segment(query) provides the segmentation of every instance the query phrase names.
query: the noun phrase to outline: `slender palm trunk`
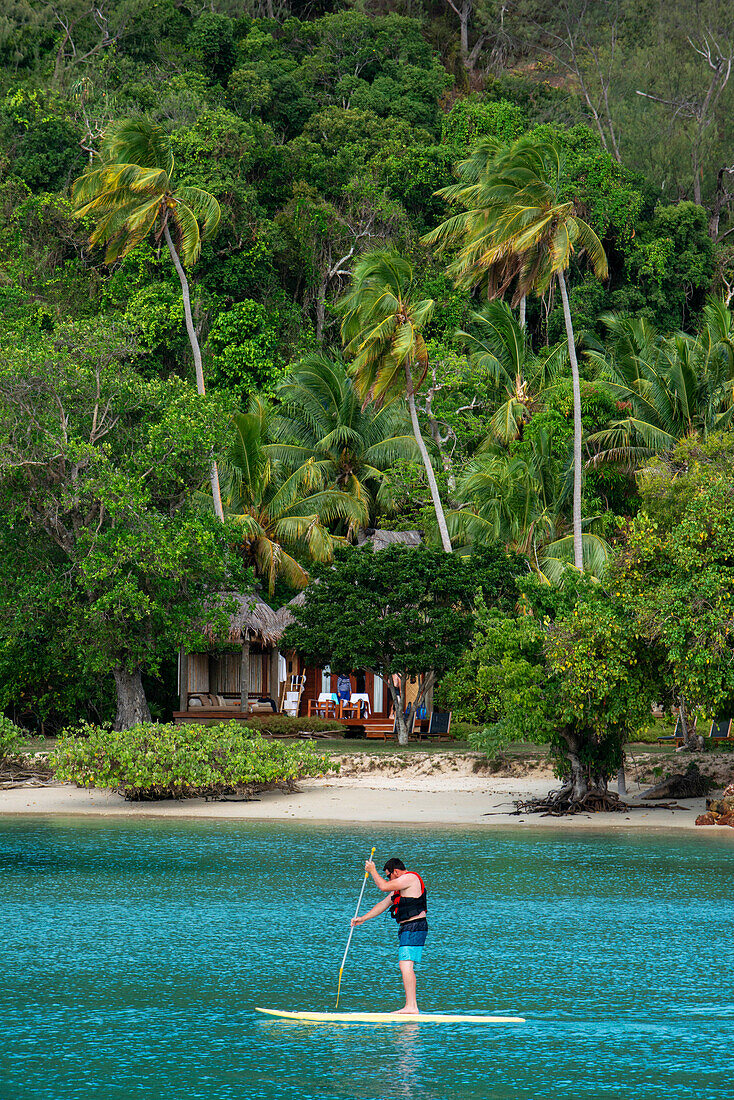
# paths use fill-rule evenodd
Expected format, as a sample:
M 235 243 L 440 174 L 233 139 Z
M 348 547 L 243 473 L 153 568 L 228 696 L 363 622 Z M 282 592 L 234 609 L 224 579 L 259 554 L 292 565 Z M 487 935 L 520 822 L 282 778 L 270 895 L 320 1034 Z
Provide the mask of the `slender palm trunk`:
M 524 330 L 526 326 L 526 295 L 523 295 L 520 300 L 519 305 L 519 323 L 520 327 Z
M 406 363 L 405 371 L 407 400 L 413 432 L 421 454 L 426 472 L 441 538 L 443 548 L 445 552 L 451 553 L 452 549 L 444 512 L 435 476 L 428 452 L 420 430 L 417 414 L 410 366 Z
M 557 275 L 562 301 L 572 375 L 574 415 L 574 473 L 573 496 L 573 528 L 574 562 L 577 569 L 583 572 L 583 553 L 581 511 L 582 469 L 582 434 L 580 385 L 578 365 L 575 348 L 575 342 L 566 285 L 563 271 L 559 269 Z
M 186 327 L 192 351 L 195 367 L 197 390 L 200 396 L 205 396 L 205 389 L 201 351 L 192 316 L 188 280 L 172 240 L 168 226 L 164 224 L 164 234 L 171 258 L 178 274 L 182 290 Z M 218 518 L 223 521 L 224 519 L 217 463 L 212 456 L 210 471 L 210 479 L 215 512 Z

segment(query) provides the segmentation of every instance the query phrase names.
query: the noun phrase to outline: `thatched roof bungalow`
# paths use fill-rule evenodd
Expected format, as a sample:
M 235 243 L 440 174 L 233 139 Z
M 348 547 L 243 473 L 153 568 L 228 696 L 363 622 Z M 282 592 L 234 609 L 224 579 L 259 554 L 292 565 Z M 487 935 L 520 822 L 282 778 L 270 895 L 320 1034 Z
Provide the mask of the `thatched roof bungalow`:
M 257 593 L 220 593 L 212 603 L 212 621 L 205 626 L 204 632 L 210 640 L 210 647 L 204 652 L 181 652 L 179 656 L 179 711 L 174 712 L 174 718 L 180 721 L 220 720 L 229 717 L 260 712 L 271 714 L 279 699 L 281 676 L 278 642 L 281 632 L 276 613 Z M 217 628 L 215 612 L 224 612 L 227 622 L 224 639 Z

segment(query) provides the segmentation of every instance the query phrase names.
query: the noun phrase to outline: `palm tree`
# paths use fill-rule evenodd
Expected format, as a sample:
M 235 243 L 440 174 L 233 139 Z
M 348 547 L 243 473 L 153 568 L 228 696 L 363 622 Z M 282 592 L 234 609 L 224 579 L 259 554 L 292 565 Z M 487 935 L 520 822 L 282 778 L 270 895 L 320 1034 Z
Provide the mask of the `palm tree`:
M 564 273 L 575 252 L 586 251 L 597 278 L 607 277 L 607 260 L 601 242 L 590 226 L 576 214 L 573 202 L 561 200 L 566 183 L 563 156 L 551 138 L 526 136 L 492 159 L 486 174 L 466 190 L 460 202 L 473 204 L 465 211 L 468 234 L 450 270 L 463 285 L 473 286 L 495 273 L 494 281 L 487 284 L 490 297 L 502 293 L 514 279 L 514 303 L 532 291 L 542 294 L 555 276 L 560 289 L 571 369 L 574 401 L 574 459 L 573 514 L 574 562 L 579 570 L 583 569 L 581 506 L 582 466 L 582 434 L 578 361 Z M 455 231 L 446 222 L 426 239 L 445 246 L 455 239 Z
M 565 364 L 565 347 L 555 347 L 546 356 L 532 356 L 525 329 L 505 302 L 492 301 L 470 315 L 470 324 L 467 330 L 459 330 L 456 335 L 464 344 L 469 354 L 471 363 L 489 381 L 490 399 L 494 398 L 498 405 L 491 418 L 488 442 L 507 444 L 521 436 L 524 426 L 530 419 L 539 394 L 550 379 L 554 378 Z
M 665 338 L 647 319 L 622 314 L 607 314 L 602 318 L 608 333 L 607 347 L 588 351 L 587 357 L 628 414 L 588 439 L 588 445 L 595 450 L 594 463 L 617 461 L 633 467 L 656 454 L 669 450 L 684 436 L 695 433 L 705 439 L 710 432 L 730 428 L 734 417 L 734 314 L 719 300 L 705 306 L 701 332 L 696 336 L 680 333 Z
M 484 547 L 498 541 L 527 555 L 537 574 L 554 583 L 573 558 L 573 539 L 564 534 L 563 508 L 568 490 L 567 466 L 553 455 L 550 435 L 542 429 L 523 445 L 523 453 L 512 455 L 495 445 L 477 453 L 467 466 L 456 488 L 465 502 L 461 508 L 449 513 L 448 520 L 452 536 L 461 545 Z M 590 531 L 582 533 L 584 571 L 600 577 L 611 553 L 606 543 Z
M 378 409 L 389 399 L 405 393 L 414 435 L 426 472 L 444 551 L 451 553 L 451 545 L 444 512 L 430 458 L 420 430 L 415 403 L 415 393 L 422 383 L 428 369 L 428 355 L 422 332 L 433 311 L 434 300 L 419 298 L 414 285 L 414 276 L 411 264 L 394 251 L 377 249 L 363 255 L 354 267 L 351 289 L 338 305 L 344 315 L 341 332 L 346 351 L 354 357 L 352 369 L 358 393 L 364 405 L 372 402 Z
M 181 284 L 186 326 L 194 361 L 198 394 L 204 396 L 205 392 L 201 352 L 192 316 L 189 286 L 184 268 L 193 266 L 200 254 L 203 241 L 213 234 L 220 220 L 220 208 L 215 196 L 197 187 L 178 184 L 173 181 L 174 159 L 169 138 L 164 129 L 144 118 L 138 117 L 111 124 L 102 138 L 98 161 L 73 184 L 73 197 L 76 217 L 95 216 L 97 223 L 90 237 L 90 245 L 106 244 L 105 262 L 111 264 L 124 256 L 152 232 L 157 242 L 164 238 Z M 214 459 L 211 465 L 211 485 L 216 514 L 223 519 L 218 470 Z
M 271 593 L 279 575 L 294 587 L 304 587 L 308 580 L 308 573 L 296 556 L 314 561 L 330 561 L 335 546 L 346 541 L 331 534 L 326 525 L 339 520 L 356 527 L 366 521 L 366 509 L 362 502 L 344 492 L 324 486 L 323 472 L 316 461 L 305 461 L 293 472 L 288 471 L 270 454 L 267 442 L 273 411 L 257 397 L 253 397 L 247 412 L 235 414 L 233 421 L 233 437 L 229 451 L 221 463 L 223 492 L 226 514 L 241 527 L 245 554 L 258 576 L 266 579 Z
M 397 461 L 419 458 L 420 453 L 410 428 L 404 402 L 397 400 L 376 409 L 372 406 L 363 407 L 344 361 L 339 357 L 330 357 L 322 353 L 313 353 L 305 356 L 296 364 L 277 392 L 282 403 L 269 425 L 271 442 L 266 449 L 268 453 L 294 471 L 306 463 L 313 463 L 320 472 L 325 485 L 350 494 L 372 513 L 377 503 L 385 511 L 393 507 L 388 469 Z
M 489 300 L 503 294 L 517 277 L 521 261 L 514 255 L 498 256 L 476 268 L 473 258 L 467 261 L 473 250 L 466 250 L 467 243 L 484 241 L 495 230 L 497 219 L 502 214 L 502 206 L 488 196 L 482 184 L 496 175 L 508 153 L 508 147 L 498 138 L 486 136 L 478 141 L 469 156 L 455 166 L 455 173 L 459 182 L 439 190 L 435 193 L 450 204 L 465 207 L 461 211 L 421 238 L 425 244 L 438 245 L 441 252 L 450 247 L 458 249 L 458 254 L 446 269 L 459 285 L 469 289 L 482 283 Z M 525 328 L 526 298 L 524 294 L 519 297 L 519 319 L 521 328 Z

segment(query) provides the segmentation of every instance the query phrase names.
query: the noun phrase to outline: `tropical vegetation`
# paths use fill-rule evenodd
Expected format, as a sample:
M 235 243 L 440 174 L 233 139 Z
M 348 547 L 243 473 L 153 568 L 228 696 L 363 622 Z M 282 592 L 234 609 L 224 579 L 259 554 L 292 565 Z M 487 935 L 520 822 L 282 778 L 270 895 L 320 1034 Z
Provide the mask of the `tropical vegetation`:
M 653 698 L 710 710 L 728 706 L 725 540 L 734 381 L 734 92 L 732 7 L 719 0 L 642 8 L 633 1 L 489 4 L 341 5 L 174 4 L 170 2 L 12 4 L 0 25 L 0 312 L 0 707 L 14 722 L 49 733 L 82 720 L 124 726 L 170 716 L 176 693 L 176 651 L 198 641 L 213 593 L 260 585 L 275 607 L 342 567 L 367 528 L 415 531 L 457 579 L 489 553 L 512 563 L 516 599 L 499 623 L 478 579 L 444 689 L 458 710 L 461 691 L 491 746 L 512 729 L 552 744 L 583 787 L 573 756 L 603 785 Z M 706 601 L 696 619 L 695 576 L 705 579 Z M 639 639 L 657 655 L 653 671 L 640 657 Z M 424 590 L 416 576 L 406 607 Z
M 291 788 L 299 778 L 322 775 L 333 768 L 328 754 L 318 752 L 312 744 L 263 738 L 237 721 L 213 726 L 186 725 L 182 727 L 161 723 L 143 723 L 118 731 L 86 724 L 78 728 L 63 731 L 51 755 L 50 764 L 57 779 L 84 787 L 114 789 L 132 801 L 249 795 L 281 784 Z

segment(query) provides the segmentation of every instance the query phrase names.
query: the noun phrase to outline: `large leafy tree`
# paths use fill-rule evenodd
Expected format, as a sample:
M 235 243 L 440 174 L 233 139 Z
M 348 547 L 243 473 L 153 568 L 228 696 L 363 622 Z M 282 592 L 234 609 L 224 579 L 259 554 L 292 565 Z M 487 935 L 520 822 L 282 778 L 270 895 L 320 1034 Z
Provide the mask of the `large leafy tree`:
M 543 293 L 555 277 L 562 301 L 574 395 L 574 460 L 573 515 L 574 565 L 583 570 L 581 499 L 582 487 L 582 431 L 579 372 L 565 274 L 574 254 L 586 251 L 596 275 L 603 279 L 607 274 L 607 261 L 601 242 L 590 226 L 578 215 L 573 202 L 564 197 L 567 182 L 561 150 L 551 138 L 529 136 L 518 139 L 509 147 L 488 157 L 487 170 L 480 173 L 477 182 L 461 188 L 453 198 L 466 208 L 461 221 L 450 220 L 427 237 L 428 242 L 445 246 L 454 242 L 461 223 L 465 226 L 465 238 L 450 269 L 462 284 L 472 286 L 485 280 L 490 298 L 503 293 L 513 284 L 515 303 L 531 292 Z
M 294 608 L 295 624 L 288 629 L 282 644 L 298 649 L 309 661 L 338 668 L 367 668 L 382 676 L 393 699 L 400 744 L 406 744 L 413 715 L 434 683 L 456 665 L 472 634 L 474 601 L 478 590 L 486 586 L 486 599 L 505 605 L 514 598 L 516 562 L 496 548 L 470 559 L 421 546 L 413 548 L 397 544 L 377 552 L 370 547 L 337 551 L 333 566 L 316 566 L 313 573 L 318 582 L 307 587 L 303 606 Z M 412 676 L 422 677 L 416 700 L 405 707 L 407 681 Z M 395 674 L 399 679 L 399 690 L 392 680 Z
M 268 442 L 273 410 L 258 397 L 253 397 L 247 412 L 234 414 L 230 445 L 222 461 L 223 494 L 226 513 L 239 527 L 245 559 L 267 583 L 271 593 L 279 575 L 294 587 L 304 587 L 309 575 L 302 561 L 327 562 L 332 559 L 335 547 L 344 541 L 330 533 L 329 525 L 339 521 L 354 529 L 367 521 L 367 504 L 360 497 L 327 485 L 324 469 L 312 455 L 291 471 L 278 460 Z
M 365 404 L 371 402 L 378 407 L 391 398 L 405 394 L 413 431 L 424 465 L 444 551 L 450 554 L 451 546 L 443 507 L 430 457 L 420 429 L 414 396 L 425 378 L 429 362 L 423 331 L 433 311 L 433 300 L 419 298 L 410 262 L 393 251 L 375 250 L 364 255 L 354 267 L 351 289 L 339 304 L 343 313 L 342 338 L 346 351 L 353 359 L 353 374 L 359 395 Z
M 557 588 L 539 587 L 525 581 L 521 615 L 498 614 L 494 609 L 480 610 L 472 648 L 467 654 L 452 690 L 466 680 L 475 705 L 492 724 L 474 739 L 477 745 L 493 753 L 509 741 L 524 740 L 549 744 L 560 774 L 568 781 L 552 800 L 558 807 L 573 812 L 605 807 L 606 786 L 622 764 L 625 742 L 650 723 L 650 707 L 659 685 L 652 666 L 655 652 L 647 646 L 623 607 L 611 601 L 599 586 L 583 580 L 578 591 L 566 575 L 566 583 Z
M 34 340 L 5 354 L 0 363 L 0 511 L 0 616 L 4 638 L 17 654 L 25 651 L 27 638 L 48 647 L 90 683 L 114 679 L 117 698 L 117 727 L 123 728 L 150 717 L 142 680 L 143 673 L 158 675 L 163 662 L 183 644 L 201 639 L 201 620 L 212 593 L 230 584 L 246 583 L 237 558 L 230 553 L 231 529 L 194 511 L 188 502 L 204 475 L 229 411 L 219 398 L 202 400 L 179 379 L 146 379 L 135 368 L 132 350 L 123 333 L 97 324 L 94 330 L 57 330 L 52 341 Z M 48 624 L 49 636 L 38 637 L 38 622 Z
M 269 426 L 270 437 L 274 442 L 267 446 L 267 453 L 276 458 L 292 471 L 307 466 L 320 472 L 326 486 L 349 494 L 372 513 L 377 504 L 383 512 L 392 507 L 390 468 L 395 462 L 419 458 L 419 451 L 409 425 L 404 402 L 395 401 L 377 408 L 372 405 L 363 406 L 346 366 L 341 357 L 312 352 L 299 360 L 277 392 L 280 405 Z
M 198 187 L 182 184 L 174 180 L 174 158 L 169 138 L 163 128 L 142 117 L 113 122 L 105 132 L 100 145 L 99 156 L 90 169 L 74 182 L 73 195 L 77 216 L 95 218 L 96 225 L 90 237 L 91 245 L 106 245 L 105 260 L 109 265 L 123 257 L 151 233 L 157 241 L 164 239 L 181 284 L 186 327 L 194 361 L 198 394 L 204 397 L 205 391 L 201 351 L 192 315 L 189 284 L 184 267 L 192 267 L 199 257 L 203 241 L 213 234 L 220 220 L 220 208 L 216 197 Z M 210 475 L 215 511 L 223 519 L 217 464 L 212 460 Z
M 614 589 L 640 636 L 661 653 L 660 664 L 669 677 L 668 686 L 687 707 L 700 708 L 706 717 L 730 717 L 734 711 L 734 584 L 734 436 L 730 433 L 712 433 L 705 442 L 695 434 L 679 442 L 672 451 L 652 461 L 639 475 L 642 509 L 631 525 L 614 576 Z

